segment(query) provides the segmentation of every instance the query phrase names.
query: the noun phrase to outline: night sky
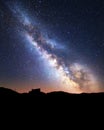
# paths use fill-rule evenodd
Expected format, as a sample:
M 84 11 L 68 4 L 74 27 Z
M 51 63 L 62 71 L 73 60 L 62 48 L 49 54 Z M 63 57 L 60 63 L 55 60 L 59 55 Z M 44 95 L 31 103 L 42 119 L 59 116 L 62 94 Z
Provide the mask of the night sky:
M 48 92 L 51 91 L 63 91 L 72 93 L 91 92 L 95 92 L 104 91 L 104 28 L 104 0 L 5 0 L 1 0 L 0 3 L 0 86 L 6 87 L 21 92 L 25 92 L 40 87 L 42 91 Z

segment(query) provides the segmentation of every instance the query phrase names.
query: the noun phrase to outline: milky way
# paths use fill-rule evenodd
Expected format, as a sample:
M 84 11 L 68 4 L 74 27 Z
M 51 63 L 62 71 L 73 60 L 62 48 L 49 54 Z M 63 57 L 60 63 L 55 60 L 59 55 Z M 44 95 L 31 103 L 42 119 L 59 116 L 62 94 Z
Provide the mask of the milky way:
M 21 29 L 21 35 L 23 35 L 26 40 L 33 46 L 35 52 L 36 49 L 37 51 L 41 57 L 42 58 L 43 58 L 46 63 L 51 69 L 49 73 L 52 71 L 54 71 L 54 76 L 59 82 L 60 86 L 59 90 L 63 90 L 69 92 L 74 92 L 78 93 L 83 92 L 94 92 L 98 90 L 98 83 L 94 73 L 91 71 L 89 67 L 87 67 L 83 64 L 76 62 L 70 62 L 70 59 L 66 58 L 62 56 L 67 50 L 67 48 L 65 49 L 64 45 L 56 42 L 55 44 L 54 39 L 53 37 L 53 40 L 46 37 L 44 31 L 43 32 L 41 25 L 40 27 L 36 21 L 31 21 L 31 20 L 27 14 L 17 6 L 15 7 L 10 7 L 11 10 L 13 14 L 17 19 L 18 21 L 18 25 Z M 64 51 L 61 51 L 62 50 Z M 53 87 L 54 89 L 54 86 Z

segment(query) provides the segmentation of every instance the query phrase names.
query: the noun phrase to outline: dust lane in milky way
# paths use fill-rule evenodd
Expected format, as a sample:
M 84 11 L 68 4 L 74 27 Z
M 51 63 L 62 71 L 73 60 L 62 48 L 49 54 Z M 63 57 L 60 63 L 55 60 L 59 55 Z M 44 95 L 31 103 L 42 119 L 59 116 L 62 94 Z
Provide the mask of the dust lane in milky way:
M 17 25 L 20 26 L 22 31 L 21 31 L 27 41 L 29 41 L 29 43 L 33 45 L 34 51 L 37 50 L 40 55 L 48 65 L 51 69 L 50 71 L 54 71 L 54 77 L 56 77 L 59 81 L 60 86 L 64 91 L 73 92 L 93 92 L 98 91 L 98 86 L 99 86 L 96 78 L 94 74 L 89 68 L 84 65 L 83 64 L 74 62 L 75 63 L 70 63 L 70 58 L 69 61 L 64 57 L 62 57 L 58 54 L 61 53 L 62 53 L 59 48 L 63 49 L 64 52 L 68 50 L 62 45 L 54 42 L 46 37 L 45 38 L 44 30 L 43 32 L 41 26 L 39 27 L 38 23 L 31 21 L 31 20 L 25 11 L 21 10 L 18 6 L 14 7 L 15 8 L 11 7 L 10 8 L 14 15 L 18 20 L 19 24 Z M 60 52 L 57 53 L 57 50 L 58 51 Z M 60 91 L 60 88 L 59 89 Z

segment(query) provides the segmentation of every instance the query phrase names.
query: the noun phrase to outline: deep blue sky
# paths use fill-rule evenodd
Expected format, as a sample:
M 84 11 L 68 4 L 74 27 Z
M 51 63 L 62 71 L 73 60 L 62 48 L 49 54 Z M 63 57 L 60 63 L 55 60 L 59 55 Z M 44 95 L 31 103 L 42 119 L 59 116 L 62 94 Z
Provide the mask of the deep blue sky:
M 59 42 L 66 45 L 65 46 L 71 51 L 71 54 L 69 52 L 68 52 L 62 55 L 65 57 L 71 57 L 68 55 L 73 55 L 72 56 L 76 61 L 80 61 L 89 66 L 94 71 L 96 75 L 98 75 L 99 79 L 103 84 L 104 74 L 104 1 L 102 0 L 26 0 L 28 1 L 22 0 L 13 0 L 16 2 L 21 4 L 32 17 L 36 17 L 40 22 L 43 26 L 44 30 L 47 30 L 48 34 L 49 37 L 55 39 Z M 18 33 L 18 23 L 16 23 L 16 20 L 11 13 L 11 12 L 6 3 L 2 1 L 0 1 L 0 81 L 2 85 L 2 81 L 3 82 L 15 80 L 29 80 L 33 79 L 34 81 L 45 80 L 44 77 L 44 70 L 41 70 L 41 65 L 41 64 L 36 57 L 37 57 L 37 53 L 33 52 L 32 54 L 32 51 L 25 42 L 25 40 Z M 13 1 L 9 0 L 7 1 L 11 2 Z M 38 70 L 36 67 L 40 67 Z M 73 56 L 76 55 L 78 56 Z M 35 56 L 35 61 L 34 59 Z

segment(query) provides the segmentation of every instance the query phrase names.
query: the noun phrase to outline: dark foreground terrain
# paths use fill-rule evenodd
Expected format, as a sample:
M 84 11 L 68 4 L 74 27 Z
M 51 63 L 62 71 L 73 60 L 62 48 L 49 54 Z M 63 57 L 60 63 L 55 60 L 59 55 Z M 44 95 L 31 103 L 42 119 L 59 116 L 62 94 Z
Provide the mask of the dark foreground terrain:
M 54 92 L 48 93 L 46 94 L 40 91 L 40 89 L 32 90 L 28 93 L 26 93 L 20 94 L 16 92 L 9 89 L 4 88 L 0 88 L 0 117 L 1 119 L 4 123 L 3 128 L 9 126 L 4 122 L 6 122 L 10 121 L 9 125 L 13 127 L 14 129 L 19 127 L 20 130 L 22 124 L 24 130 L 24 126 L 30 129 L 31 130 L 31 127 L 35 129 L 42 127 L 43 130 L 43 128 L 47 128 L 50 130 L 53 126 L 53 129 L 58 128 L 55 126 L 61 127 L 64 129 L 70 128 L 72 125 L 72 128 L 84 128 L 88 127 L 88 129 L 91 128 L 90 125 L 94 126 L 96 125 L 95 121 L 93 125 L 92 124 L 93 120 L 97 120 L 102 119 L 103 122 L 103 120 L 104 106 L 103 108 L 104 100 L 104 95 L 103 93 L 91 94 L 71 94 L 63 92 Z M 2 122 L 0 126 L 1 127 Z M 30 125 L 29 126 L 29 127 L 26 126 Z
M 99 99 L 100 97 L 100 99 L 104 99 L 104 93 L 92 93 L 86 94 L 88 93 L 77 94 L 73 94 L 60 91 L 53 92 L 47 93 L 41 92 L 41 90 L 39 89 L 34 89 L 30 91 L 27 93 L 22 93 L 22 94 L 7 88 L 0 87 L 0 100 L 5 99 L 9 99 L 9 98 L 13 99 L 13 98 L 15 99 L 16 98 L 20 99 L 18 98 L 23 99 L 28 98 L 28 99 L 30 98 L 34 100 L 40 100 L 38 99 L 43 100 L 52 99 L 54 100 L 55 98 L 55 101 L 60 100 L 60 101 L 64 100 L 64 101 L 66 100 L 71 101 L 72 99 L 77 101 L 77 100 L 81 101 L 81 100 L 83 101 L 87 99 L 90 99 L 89 102 L 92 101 L 92 100 L 97 102 Z
M 10 96 L 15 97 L 32 97 L 36 98 L 43 97 L 54 97 L 52 98 L 57 97 L 57 98 L 60 97 L 60 98 L 63 97 L 72 98 L 70 97 L 74 98 L 73 97 L 79 98 L 77 97 L 89 97 L 94 98 L 92 97 L 96 98 L 96 96 L 99 97 L 100 96 L 104 96 L 104 95 L 103 91 L 102 93 L 87 93 L 77 94 L 73 94 L 61 91 L 56 91 L 48 93 L 41 92 L 40 88 L 36 89 L 33 89 L 27 93 L 19 93 L 13 90 L 7 88 L 1 87 L 0 88 L 0 97 L 12 97 Z
M 71 114 L 75 114 L 73 115 L 79 114 L 78 118 L 80 116 L 80 112 L 84 115 L 88 113 L 88 111 L 94 114 L 95 115 L 101 111 L 102 110 L 103 112 L 104 108 L 103 106 L 104 102 L 104 93 L 100 93 L 84 94 L 86 93 L 80 94 L 71 94 L 63 92 L 55 92 L 47 93 L 47 94 L 40 91 L 40 89 L 31 90 L 30 92 L 21 94 L 9 89 L 1 87 L 0 90 L 0 111 L 2 108 L 2 110 L 6 109 L 5 112 L 8 110 L 13 111 L 11 110 L 15 110 L 15 113 L 17 113 L 17 111 L 23 111 L 21 112 L 25 114 L 28 112 L 28 113 L 32 112 L 32 116 L 34 112 L 36 115 L 38 110 L 38 115 L 40 113 L 44 114 L 49 112 L 49 114 L 55 112 L 59 113 L 61 116 L 61 113 L 67 113 L 64 115 Z M 26 109 L 26 113 L 25 112 Z

